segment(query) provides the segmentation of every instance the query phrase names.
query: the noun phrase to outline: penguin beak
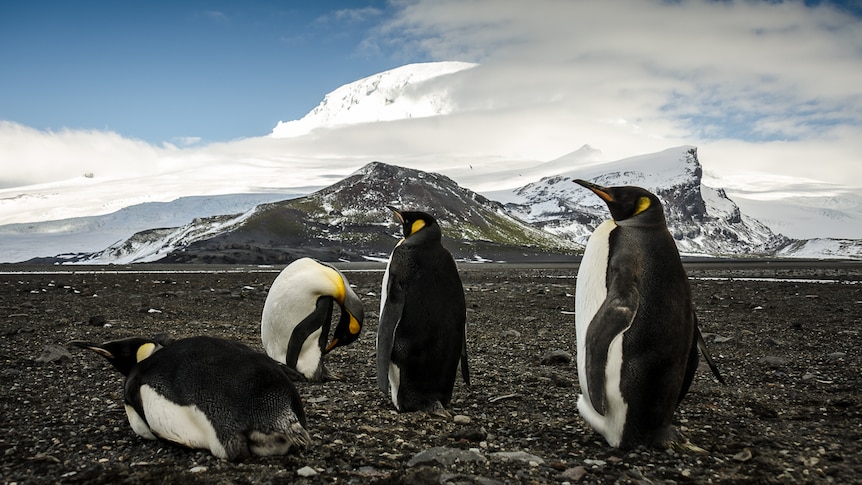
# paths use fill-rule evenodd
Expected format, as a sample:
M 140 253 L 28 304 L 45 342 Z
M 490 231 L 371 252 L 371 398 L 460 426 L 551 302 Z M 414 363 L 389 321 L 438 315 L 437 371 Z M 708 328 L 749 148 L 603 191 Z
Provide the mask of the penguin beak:
M 110 351 L 93 343 L 82 341 L 75 340 L 67 343 L 67 346 L 73 345 L 80 348 L 88 349 L 108 359 L 114 359 L 115 357 Z
M 342 344 L 342 340 L 338 339 L 340 334 L 343 338 L 343 344 L 346 345 L 357 339 L 362 327 L 362 325 L 352 312 L 342 307 L 347 316 L 347 318 L 339 322 L 336 334 L 333 339 L 325 349 L 323 353 L 326 354 L 333 350 L 336 347 Z M 344 328 L 345 322 L 346 324 L 347 333 L 345 335 Z
M 606 203 L 610 203 L 615 201 L 613 197 L 610 194 L 607 188 L 581 179 L 575 179 L 574 182 L 590 190 L 603 199 Z
M 325 348 L 324 353 L 324 354 L 328 353 L 335 348 L 338 344 L 338 339 L 334 338 L 330 344 Z
M 404 219 L 400 211 L 396 208 L 392 206 L 387 206 L 387 208 L 391 210 L 394 214 L 400 224 L 404 224 Z

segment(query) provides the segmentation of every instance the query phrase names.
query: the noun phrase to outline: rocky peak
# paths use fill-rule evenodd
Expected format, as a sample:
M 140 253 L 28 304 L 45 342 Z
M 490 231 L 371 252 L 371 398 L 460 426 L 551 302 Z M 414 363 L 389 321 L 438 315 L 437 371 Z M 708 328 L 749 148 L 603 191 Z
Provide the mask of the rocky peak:
M 609 164 L 572 171 L 527 185 L 513 192 L 522 198 L 521 202 L 507 205 L 508 210 L 527 221 L 538 225 L 551 233 L 585 244 L 589 236 L 598 225 L 609 217 L 606 206 L 601 200 L 572 182 L 576 178 L 588 179 L 605 186 L 634 185 L 644 187 L 657 195 L 663 204 L 669 228 L 681 252 L 720 255 L 741 255 L 768 252 L 784 243 L 786 239 L 772 233 L 766 226 L 755 220 L 742 215 L 737 205 L 722 191 L 702 185 L 702 170 L 695 147 L 680 147 L 648 156 L 632 158 Z

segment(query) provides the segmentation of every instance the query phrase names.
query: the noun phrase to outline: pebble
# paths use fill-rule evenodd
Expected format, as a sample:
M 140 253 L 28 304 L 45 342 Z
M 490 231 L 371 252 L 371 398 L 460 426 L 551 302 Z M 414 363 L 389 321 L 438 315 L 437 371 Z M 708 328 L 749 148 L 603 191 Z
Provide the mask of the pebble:
M 580 481 L 587 473 L 586 467 L 581 466 L 577 466 L 572 468 L 567 469 L 561 474 L 563 478 L 568 479 L 574 481 Z
M 749 461 L 752 457 L 752 452 L 747 448 L 746 447 L 743 451 L 736 453 L 733 457 L 734 460 L 740 462 L 745 462 Z
M 315 469 L 309 466 L 305 466 L 297 470 L 297 474 L 302 477 L 311 477 L 317 475 L 318 473 Z
M 566 351 L 562 350 L 551 350 L 542 355 L 541 361 L 541 365 L 566 365 L 571 364 L 573 359 L 572 354 Z
M 840 360 L 846 357 L 847 354 L 844 352 L 834 352 L 827 355 L 827 357 L 831 360 Z
M 107 321 L 106 317 L 103 315 L 94 315 L 96 316 L 91 316 L 89 319 L 89 325 L 99 327 L 106 325 Z
M 195 466 L 190 469 L 189 472 L 194 473 L 200 473 L 205 472 L 209 469 L 205 466 Z
M 459 414 L 454 416 L 453 420 L 455 424 L 464 425 L 468 424 L 471 422 L 471 418 L 468 416 Z
M 509 461 L 518 461 L 527 463 L 534 467 L 545 463 L 543 459 L 535 455 L 521 451 L 517 451 L 513 452 L 496 452 L 491 455 L 494 457 Z
M 785 365 L 789 362 L 786 358 L 775 356 L 767 356 L 760 359 L 760 361 L 772 367 L 779 367 Z
M 56 344 L 51 343 L 44 346 L 39 356 L 34 361 L 44 363 L 71 360 L 72 356 L 66 347 Z
M 422 464 L 428 464 L 435 462 L 445 466 L 449 466 L 457 462 L 485 462 L 488 460 L 482 454 L 472 449 L 466 450 L 444 447 L 432 447 L 415 455 L 406 463 L 410 467 Z

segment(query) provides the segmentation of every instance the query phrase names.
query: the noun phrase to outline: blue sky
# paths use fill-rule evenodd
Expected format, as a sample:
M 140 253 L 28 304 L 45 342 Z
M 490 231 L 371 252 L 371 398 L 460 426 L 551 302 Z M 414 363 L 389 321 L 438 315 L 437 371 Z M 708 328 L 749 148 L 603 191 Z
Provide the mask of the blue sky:
M 266 136 L 279 122 L 301 118 L 337 87 L 372 74 L 413 62 L 455 60 L 480 63 L 450 95 L 473 122 L 450 128 L 446 139 L 433 140 L 443 157 L 448 147 L 461 154 L 479 137 L 486 147 L 501 147 L 499 155 L 547 161 L 590 143 L 613 160 L 681 145 L 697 145 L 709 171 L 748 182 L 754 172 L 862 186 L 862 2 L 657 0 L 571 1 L 543 0 L 431 0 L 272 2 L 179 1 L 175 2 L 36 2 L 12 0 L 0 4 L 0 188 L 59 180 L 88 172 L 142 174 L 181 159 L 234 158 L 237 147 L 211 147 L 212 143 Z M 326 140 L 325 149 L 344 158 L 375 156 L 381 147 L 426 142 L 438 132 L 400 132 L 389 126 L 385 134 L 358 135 L 339 153 L 339 139 Z M 263 152 L 244 155 L 252 159 L 270 156 Z
M 123 135 L 155 143 L 186 137 L 200 137 L 209 142 L 267 134 L 278 121 L 301 117 L 318 103 L 327 92 L 353 80 L 412 61 L 362 43 L 390 9 L 386 1 L 255 2 L 194 1 L 116 2 L 112 1 L 56 2 L 11 1 L 0 4 L 0 65 L 4 66 L 0 84 L 0 118 L 44 130 L 65 128 L 111 130 Z

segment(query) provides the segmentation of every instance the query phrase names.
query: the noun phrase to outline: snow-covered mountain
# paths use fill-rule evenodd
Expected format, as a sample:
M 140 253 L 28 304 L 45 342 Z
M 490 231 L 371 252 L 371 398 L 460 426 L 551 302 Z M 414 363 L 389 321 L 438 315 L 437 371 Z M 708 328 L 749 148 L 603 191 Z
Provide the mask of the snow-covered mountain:
M 328 94 L 318 107 L 300 120 L 280 124 L 267 136 L 191 149 L 147 147 L 143 172 L 128 177 L 89 172 L 73 179 L 25 187 L 0 189 L 0 263 L 66 253 L 97 252 L 107 247 L 128 255 L 130 236 L 140 232 L 136 247 L 144 248 L 167 234 L 162 229 L 183 227 L 194 219 L 226 214 L 215 223 L 225 225 L 233 216 L 249 212 L 256 203 L 307 194 L 344 180 L 372 159 L 449 177 L 461 186 L 507 205 L 526 221 L 545 227 L 550 232 L 583 242 L 590 226 L 576 227 L 565 220 L 583 203 L 594 209 L 586 223 L 607 215 L 599 200 L 581 188 L 565 182 L 566 177 L 601 178 L 607 183 L 638 183 L 658 191 L 672 209 L 682 203 L 677 230 L 682 251 L 699 254 L 765 254 L 781 245 L 779 233 L 796 240 L 782 250 L 781 255 L 805 255 L 811 257 L 860 257 L 859 242 L 862 238 L 862 198 L 851 188 L 817 188 L 816 197 L 767 197 L 779 193 L 781 185 L 754 192 L 717 176 L 703 177 L 700 172 L 721 161 L 700 160 L 706 168 L 679 169 L 680 154 L 690 146 L 616 161 L 607 159 L 598 148 L 587 145 L 564 156 L 552 159 L 523 157 L 498 145 L 500 138 L 483 137 L 499 128 L 493 121 L 474 116 L 454 92 L 477 70 L 469 63 L 412 64 L 348 84 Z M 191 233 L 173 234 L 176 247 L 186 243 Z M 810 195 L 810 186 L 787 185 L 788 190 Z M 122 158 L 141 151 L 140 144 L 133 144 Z M 215 203 L 231 204 L 215 211 L 203 208 Z M 735 249 L 722 238 L 737 238 Z M 466 137 L 452 136 L 458 131 L 470 134 Z
M 102 251 L 88 254 L 66 254 L 57 260 L 73 263 L 123 263 L 160 261 L 173 262 L 274 264 L 306 256 L 327 260 L 384 260 L 400 238 L 400 227 L 394 224 L 389 204 L 405 209 L 425 210 L 438 218 L 446 240 L 445 244 L 457 259 L 472 261 L 524 259 L 558 259 L 579 250 L 579 245 L 544 232 L 509 215 L 500 204 L 464 188 L 442 175 L 373 162 L 338 183 L 309 195 L 285 201 L 261 205 L 243 214 L 199 219 L 178 228 L 143 231 Z
M 115 246 L 134 245 L 147 240 L 159 240 L 176 229 L 201 219 L 250 211 L 260 204 L 297 197 L 302 194 L 276 193 L 242 194 L 183 197 L 170 202 L 151 202 L 133 205 L 105 215 L 72 218 L 40 222 L 0 225 L 0 262 L 13 262 L 30 260 L 36 258 L 49 258 L 63 254 L 71 255 L 100 252 L 108 248 L 109 253 L 115 255 L 105 260 L 117 263 L 133 261 L 147 261 L 157 257 L 144 248 L 132 251 L 128 246 L 120 250 Z M 133 257 L 120 257 L 121 254 L 139 254 Z M 140 234 L 134 242 L 131 238 Z
M 277 264 L 307 255 L 326 260 L 384 260 L 398 235 L 390 231 L 391 216 L 386 206 L 426 210 L 438 217 L 450 248 L 458 259 L 476 261 L 495 260 L 554 259 L 579 252 L 596 226 L 609 217 L 604 202 L 572 181 L 581 177 L 603 185 L 638 185 L 655 192 L 663 202 L 669 227 L 682 254 L 701 256 L 745 257 L 768 256 L 817 258 L 840 257 L 862 258 L 862 246 L 859 241 L 817 240 L 790 240 L 742 213 L 723 191 L 701 184 L 702 169 L 694 147 L 677 147 L 659 153 L 585 167 L 543 179 L 511 191 L 506 206 L 464 188 L 443 175 L 373 162 L 336 184 L 303 197 L 258 206 L 242 214 L 197 219 L 178 228 L 145 230 L 104 250 L 86 254 L 65 254 L 57 260 L 76 263 L 123 263 L 161 261 L 172 262 Z
M 419 118 L 448 114 L 456 109 L 446 89 L 440 86 L 440 77 L 473 67 L 477 64 L 462 62 L 431 62 L 407 65 L 370 76 L 340 87 L 326 95 L 319 105 L 301 119 L 286 122 L 280 121 L 269 136 L 280 138 L 301 136 L 321 127 L 336 127 L 344 125 Z
M 735 203 L 727 197 L 723 190 L 704 186 L 701 182 L 702 170 L 695 147 L 678 147 L 658 153 L 575 169 L 513 190 L 507 208 L 526 221 L 537 224 L 548 232 L 585 244 L 592 231 L 609 216 L 605 203 L 591 192 L 574 183 L 574 179 L 587 179 L 604 186 L 634 185 L 643 187 L 655 193 L 663 203 L 670 230 L 682 254 L 737 256 L 772 254 L 776 249 L 787 244 L 787 238 L 774 234 L 767 226 L 743 214 Z

